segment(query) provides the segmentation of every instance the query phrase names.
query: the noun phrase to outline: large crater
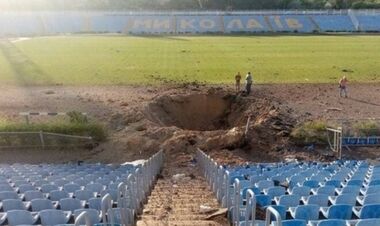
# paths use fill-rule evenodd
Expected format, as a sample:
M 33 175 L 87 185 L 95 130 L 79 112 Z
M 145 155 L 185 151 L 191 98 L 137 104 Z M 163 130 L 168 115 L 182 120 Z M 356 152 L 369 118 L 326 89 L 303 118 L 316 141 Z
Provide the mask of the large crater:
M 180 95 L 164 96 L 157 99 L 147 106 L 145 113 L 150 120 L 162 126 L 174 126 L 188 130 L 195 130 L 206 131 L 227 129 L 233 126 L 232 120 L 230 116 L 234 98 L 234 96 L 217 94 L 192 94 L 190 95 Z

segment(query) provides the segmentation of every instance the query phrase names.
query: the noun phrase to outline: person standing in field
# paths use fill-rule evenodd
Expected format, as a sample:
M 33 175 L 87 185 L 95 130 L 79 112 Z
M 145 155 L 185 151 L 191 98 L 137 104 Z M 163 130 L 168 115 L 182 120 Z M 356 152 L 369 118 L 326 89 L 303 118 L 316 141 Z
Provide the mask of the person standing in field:
M 240 90 L 240 86 L 241 76 L 239 71 L 235 76 L 235 86 L 236 92 L 239 92 Z
M 247 72 L 249 73 L 247 74 L 245 79 L 246 81 L 246 94 L 249 95 L 251 91 L 251 87 L 253 82 L 253 78 L 252 77 L 251 72 Z
M 343 93 L 345 98 L 347 98 L 348 97 L 347 92 L 347 88 L 348 78 L 347 80 L 346 76 L 344 76 L 340 79 L 339 83 L 340 95 L 340 97 L 343 97 Z

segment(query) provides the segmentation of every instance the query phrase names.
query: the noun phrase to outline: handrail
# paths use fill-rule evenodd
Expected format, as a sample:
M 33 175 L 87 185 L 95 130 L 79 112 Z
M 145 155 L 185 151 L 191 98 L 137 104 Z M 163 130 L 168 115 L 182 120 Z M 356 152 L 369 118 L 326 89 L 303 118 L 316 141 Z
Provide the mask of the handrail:
M 277 223 L 276 226 L 282 226 L 282 220 L 280 215 L 278 211 L 271 206 L 270 206 L 266 208 L 266 220 L 265 224 L 266 226 L 270 226 L 271 222 L 270 223 L 272 214 L 275 216 L 276 222 Z
M 90 218 L 87 212 L 85 211 L 83 211 L 75 220 L 75 221 L 74 225 L 77 226 L 81 226 L 81 222 L 83 219 L 84 217 L 85 221 L 85 225 L 88 226 L 92 226 L 92 223 Z

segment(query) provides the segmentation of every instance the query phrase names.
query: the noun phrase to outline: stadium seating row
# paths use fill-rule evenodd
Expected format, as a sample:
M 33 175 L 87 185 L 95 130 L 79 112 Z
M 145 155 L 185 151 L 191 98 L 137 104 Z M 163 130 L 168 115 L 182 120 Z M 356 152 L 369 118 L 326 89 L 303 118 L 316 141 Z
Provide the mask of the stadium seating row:
M 255 164 L 237 167 L 220 166 L 208 156 L 199 150 L 197 156 L 207 179 L 218 199 L 229 211 L 229 216 L 234 225 L 269 225 L 270 221 L 283 223 L 278 225 L 364 225 L 379 225 L 380 215 L 380 181 L 378 177 L 380 173 L 380 167 L 371 165 L 364 161 L 337 161 L 329 163 L 311 162 L 299 162 L 264 164 Z M 268 212 L 274 214 L 275 218 L 267 215 L 266 221 L 255 219 L 257 207 Z
M 301 14 L 280 12 L 277 14 L 255 14 L 248 12 L 245 14 L 236 14 L 230 13 L 226 14 L 210 13 L 209 15 L 171 14 L 131 15 L 127 13 L 86 12 L 5 12 L 0 15 L 0 36 L 16 36 L 45 35 L 75 33 L 114 33 L 153 34 L 161 34 L 208 33 L 238 33 L 275 32 L 298 32 L 302 33 L 323 32 L 346 32 L 361 31 L 380 32 L 380 15 L 346 14 L 330 14 L 326 13 L 316 14 Z M 357 19 L 358 26 L 354 26 L 352 15 Z
M 10 165 L 0 164 L 0 225 L 61 225 L 66 224 L 85 225 L 105 225 L 109 224 L 122 225 L 133 225 L 136 214 L 141 212 L 143 204 L 153 185 L 154 181 L 162 166 L 164 153 L 160 151 L 149 159 L 137 165 L 130 164 L 118 165 L 92 164 L 62 164 L 58 165 L 44 164 L 39 165 L 17 164 Z

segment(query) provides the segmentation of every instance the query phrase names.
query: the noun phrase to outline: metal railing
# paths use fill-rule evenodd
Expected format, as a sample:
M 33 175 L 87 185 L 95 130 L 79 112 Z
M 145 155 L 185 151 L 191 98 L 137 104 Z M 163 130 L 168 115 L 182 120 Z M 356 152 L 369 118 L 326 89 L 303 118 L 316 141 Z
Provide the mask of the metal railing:
M 113 208 L 112 199 L 110 194 L 106 194 L 102 199 L 101 205 L 102 207 L 102 218 L 103 224 L 112 225 L 119 224 L 125 226 L 130 226 L 135 225 L 135 218 L 136 214 L 141 214 L 143 205 L 147 202 L 147 198 L 150 193 L 157 178 L 157 176 L 160 172 L 162 168 L 164 160 L 164 155 L 162 150 L 151 157 L 127 177 L 126 181 L 119 184 L 118 187 L 117 208 Z

